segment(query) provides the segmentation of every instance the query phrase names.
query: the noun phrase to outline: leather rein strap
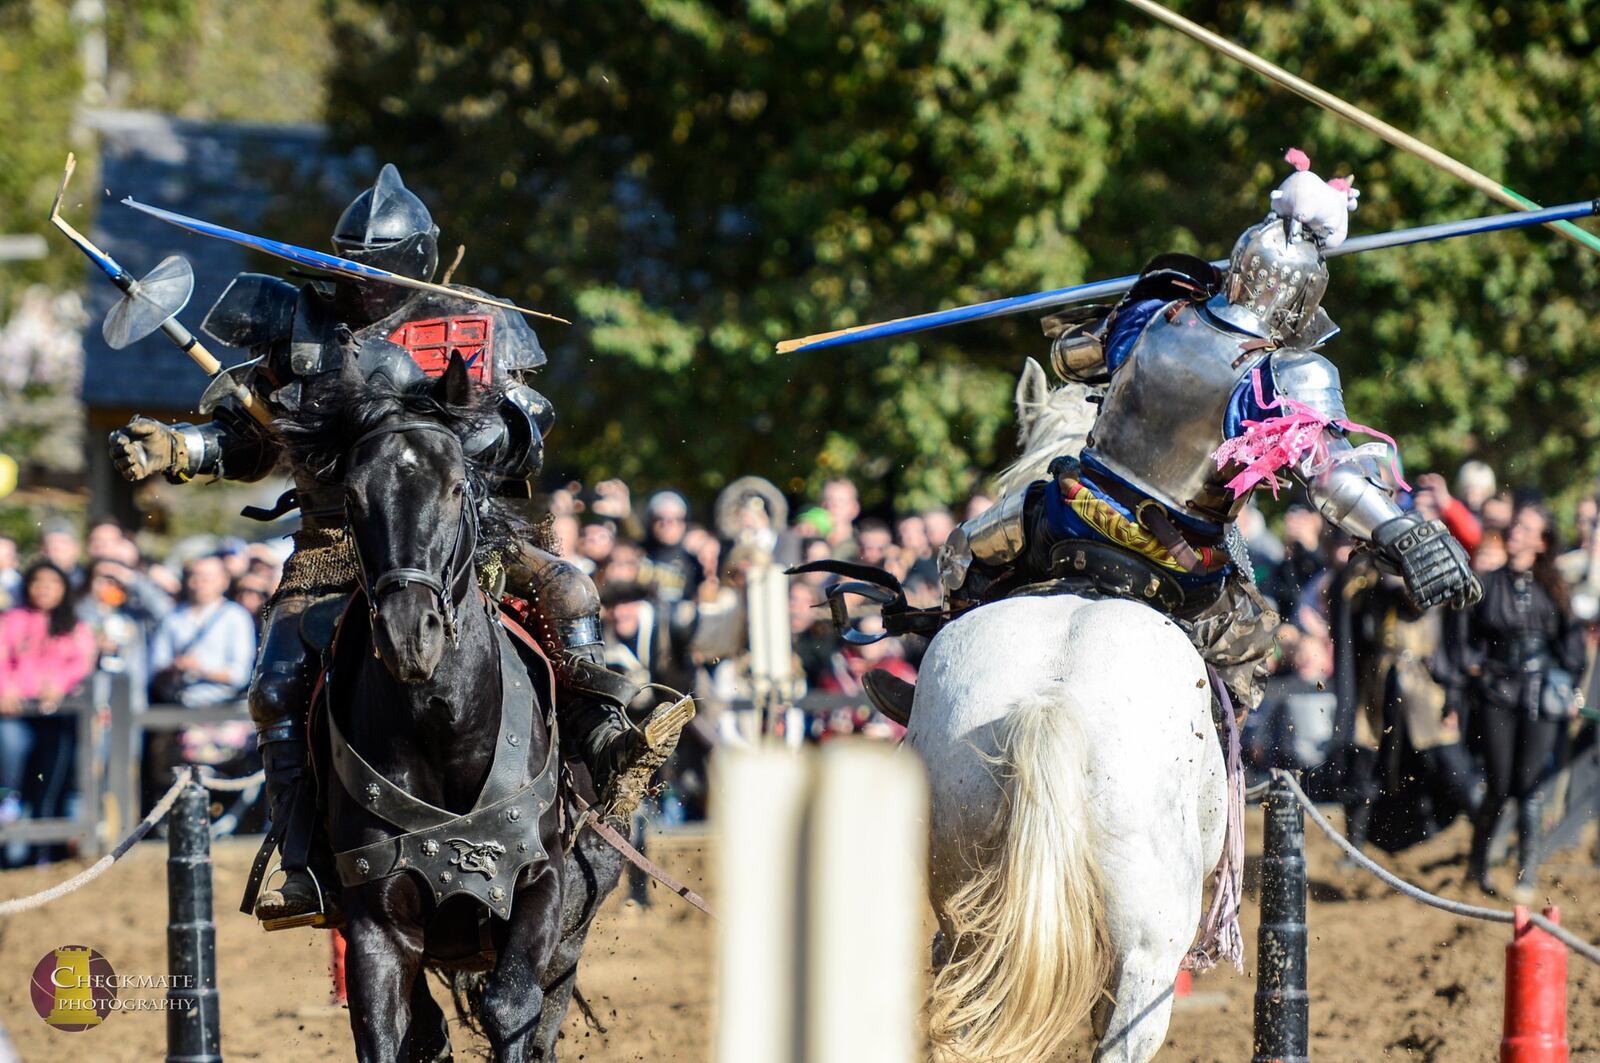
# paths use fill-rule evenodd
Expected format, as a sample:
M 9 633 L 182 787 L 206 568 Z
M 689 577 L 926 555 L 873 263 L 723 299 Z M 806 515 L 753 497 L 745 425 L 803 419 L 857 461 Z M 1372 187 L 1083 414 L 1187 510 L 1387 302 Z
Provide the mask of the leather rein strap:
M 397 567 L 386 570 L 372 580 L 357 537 L 352 529 L 350 540 L 357 559 L 357 578 L 375 622 L 380 597 L 389 589 L 415 583 L 429 589 L 438 599 L 452 646 L 458 646 L 460 610 L 470 596 L 473 561 L 477 540 L 477 528 L 473 501 L 469 496 L 463 502 L 455 540 L 447 559 L 443 579 L 422 568 Z M 435 421 L 411 419 L 383 425 L 360 436 L 349 448 L 346 459 L 369 441 L 386 435 L 417 431 L 433 431 L 458 439 L 454 431 Z
M 708 916 L 717 918 L 716 914 L 702 896 L 686 885 L 680 882 L 634 847 L 622 833 L 594 814 L 594 810 L 574 791 L 569 790 L 569 797 L 580 813 L 579 831 L 585 826 L 593 829 L 598 835 L 637 867 Z

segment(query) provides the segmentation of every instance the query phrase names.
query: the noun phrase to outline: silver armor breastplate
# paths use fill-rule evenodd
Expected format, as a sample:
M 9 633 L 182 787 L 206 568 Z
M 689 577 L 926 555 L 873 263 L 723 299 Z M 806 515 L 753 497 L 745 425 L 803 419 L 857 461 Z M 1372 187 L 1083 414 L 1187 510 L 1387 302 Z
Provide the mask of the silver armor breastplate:
M 1172 511 L 1208 521 L 1225 522 L 1236 516 L 1242 500 L 1234 500 L 1211 456 L 1223 442 L 1226 411 L 1238 384 L 1262 358 L 1265 352 L 1243 348 L 1253 337 L 1219 328 L 1193 305 L 1185 305 L 1169 318 L 1167 309 L 1155 315 L 1113 377 L 1084 453 Z

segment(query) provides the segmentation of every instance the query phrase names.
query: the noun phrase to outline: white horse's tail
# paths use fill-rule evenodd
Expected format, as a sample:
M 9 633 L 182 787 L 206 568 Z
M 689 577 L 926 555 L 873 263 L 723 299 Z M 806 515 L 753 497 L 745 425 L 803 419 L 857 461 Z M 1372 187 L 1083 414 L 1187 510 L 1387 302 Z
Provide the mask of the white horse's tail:
M 937 1062 L 1030 1063 L 1043 1060 L 1087 1017 L 1106 985 L 1112 959 L 1086 767 L 1087 751 L 1073 697 L 1064 686 L 1021 702 L 1007 717 L 998 760 L 1005 794 L 978 860 L 975 876 L 948 900 L 944 911 L 954 935 L 951 961 L 936 975 L 930 1003 L 929 1028 Z

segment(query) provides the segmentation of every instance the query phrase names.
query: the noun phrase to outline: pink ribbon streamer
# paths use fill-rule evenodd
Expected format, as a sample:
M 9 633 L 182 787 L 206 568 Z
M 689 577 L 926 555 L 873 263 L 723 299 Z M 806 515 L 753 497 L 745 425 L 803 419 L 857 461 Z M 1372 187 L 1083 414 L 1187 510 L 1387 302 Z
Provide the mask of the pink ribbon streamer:
M 1252 370 L 1252 383 L 1257 404 L 1264 409 L 1288 409 L 1288 414 L 1259 421 L 1244 421 L 1244 433 L 1223 443 L 1212 455 L 1219 470 L 1235 462 L 1244 468 L 1225 485 L 1239 499 L 1265 480 L 1275 499 L 1279 494 L 1278 471 L 1300 464 L 1309 454 L 1313 468 L 1324 468 L 1331 460 L 1325 431 L 1331 426 L 1380 439 L 1389 449 L 1391 465 L 1396 481 L 1403 490 L 1410 490 L 1399 469 L 1397 445 L 1392 437 L 1371 427 L 1343 419 L 1332 419 L 1287 395 L 1279 395 L 1269 402 L 1264 396 L 1260 367 Z

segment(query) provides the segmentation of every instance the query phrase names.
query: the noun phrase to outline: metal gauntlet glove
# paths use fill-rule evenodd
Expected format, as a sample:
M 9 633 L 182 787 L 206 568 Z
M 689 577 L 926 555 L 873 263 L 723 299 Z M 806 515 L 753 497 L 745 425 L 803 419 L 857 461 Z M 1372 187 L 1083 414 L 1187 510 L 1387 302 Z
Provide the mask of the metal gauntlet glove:
M 1442 604 L 1460 608 L 1476 603 L 1482 597 L 1482 588 L 1472 571 L 1465 551 L 1439 519 L 1427 520 L 1413 512 L 1393 519 L 1381 525 L 1374 531 L 1372 539 L 1380 561 L 1403 577 L 1411 603 L 1419 610 Z
M 110 455 L 115 466 L 123 477 L 131 481 L 141 480 L 157 473 L 172 474 L 188 464 L 189 457 L 180 434 L 171 427 L 149 418 L 136 417 L 126 426 L 111 433 L 109 439 Z

